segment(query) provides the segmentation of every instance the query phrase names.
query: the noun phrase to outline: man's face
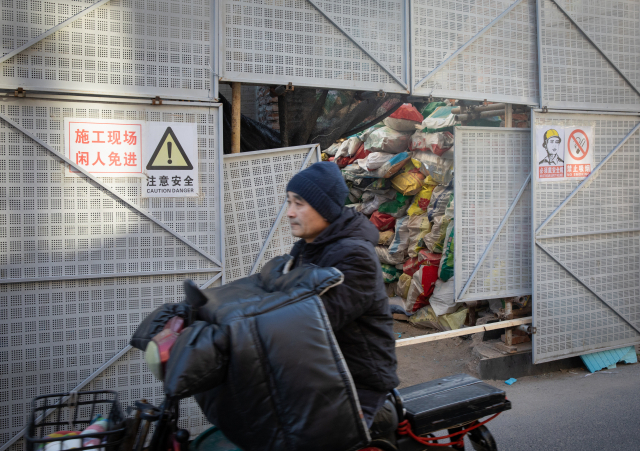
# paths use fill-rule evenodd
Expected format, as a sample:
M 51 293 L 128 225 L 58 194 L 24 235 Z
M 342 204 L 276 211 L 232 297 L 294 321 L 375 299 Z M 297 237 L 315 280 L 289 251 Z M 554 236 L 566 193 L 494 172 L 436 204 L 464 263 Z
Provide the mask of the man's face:
M 553 137 L 548 139 L 547 144 L 547 150 L 550 155 L 553 155 L 558 153 L 560 145 L 560 141 L 558 137 Z
M 300 196 L 291 192 L 287 192 L 288 203 L 287 216 L 289 218 L 291 229 L 293 236 L 304 239 L 308 243 L 313 241 L 329 224 L 315 209 Z

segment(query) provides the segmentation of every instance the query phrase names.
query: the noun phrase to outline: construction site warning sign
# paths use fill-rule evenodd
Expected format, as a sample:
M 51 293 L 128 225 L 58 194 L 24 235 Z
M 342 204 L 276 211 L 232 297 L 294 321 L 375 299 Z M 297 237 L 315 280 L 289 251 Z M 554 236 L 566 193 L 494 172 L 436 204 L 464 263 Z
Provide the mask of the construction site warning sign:
M 143 136 L 144 121 L 127 121 L 100 119 L 83 119 L 65 118 L 64 125 L 65 153 L 69 159 L 79 167 L 98 177 L 143 177 L 143 164 L 142 160 Z M 73 167 L 67 167 L 67 175 L 76 175 L 81 172 Z
M 589 126 L 583 127 L 567 127 L 565 130 L 565 136 L 567 136 L 567 147 L 565 167 L 566 167 L 566 175 L 567 179 L 582 179 L 588 176 L 591 172 L 593 168 L 593 152 L 592 148 L 593 138 L 593 128 Z
M 144 173 L 147 177 L 146 184 L 143 190 L 143 197 L 197 197 L 199 193 L 197 141 L 197 125 L 190 123 L 170 123 L 146 122 L 146 143 L 144 149 Z

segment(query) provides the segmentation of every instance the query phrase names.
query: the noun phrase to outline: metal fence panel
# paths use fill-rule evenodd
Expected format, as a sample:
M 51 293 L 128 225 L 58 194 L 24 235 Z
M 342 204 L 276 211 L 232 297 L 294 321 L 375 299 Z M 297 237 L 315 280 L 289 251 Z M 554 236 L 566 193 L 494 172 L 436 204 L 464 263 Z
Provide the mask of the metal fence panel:
M 640 52 L 640 3 L 634 0 L 621 1 L 615 0 L 567 0 L 561 1 L 541 0 L 539 21 L 541 74 L 541 106 L 552 108 L 627 111 L 640 111 L 640 70 L 637 56 Z
M 356 0 L 345 2 L 338 0 L 267 0 L 257 3 L 240 0 L 225 0 L 220 2 L 220 79 L 265 84 L 285 84 L 338 89 L 383 90 L 389 92 L 408 92 L 407 55 L 407 0 Z
M 223 250 L 220 208 L 221 165 L 218 105 L 208 104 L 198 106 L 119 104 L 83 100 L 23 99 L 5 97 L 0 105 L 0 115 L 24 129 L 26 134 L 0 119 L 0 310 L 0 443 L 7 444 L 25 425 L 31 398 L 41 394 L 71 390 L 91 376 L 98 376 L 88 387 L 115 389 L 126 407 L 142 397 L 161 402 L 162 386 L 147 370 L 141 352 L 132 351 L 122 356 L 114 367 L 99 369 L 126 346 L 131 335 L 145 315 L 165 302 L 179 302 L 183 299 L 182 282 L 187 277 L 203 285 L 222 273 L 222 268 L 210 258 L 221 260 Z M 197 124 L 201 196 L 193 199 L 165 198 L 141 198 L 143 179 L 132 177 L 100 178 L 101 185 L 82 176 L 68 176 L 58 154 L 64 154 L 64 117 L 138 120 L 172 122 L 189 122 Z M 181 424 L 197 434 L 207 424 L 192 400 L 185 400 Z M 53 153 L 36 143 L 35 138 L 52 148 Z M 12 449 L 23 450 L 22 442 L 17 442 Z M 109 193 L 109 189 L 123 197 L 124 201 Z M 136 208 L 148 213 L 155 221 L 140 213 Z M 183 242 L 170 232 L 185 238 Z
M 594 164 L 598 165 L 630 133 L 629 138 L 567 202 L 562 204 L 582 182 L 578 181 L 546 182 L 533 182 L 533 281 L 533 320 L 538 332 L 533 337 L 534 363 L 542 362 L 640 343 L 640 334 L 637 329 L 640 325 L 640 133 L 638 129 L 640 117 L 627 115 L 567 114 L 554 112 L 545 114 L 534 113 L 532 125 L 579 126 L 594 124 Z M 535 133 L 532 140 L 535 153 Z
M 531 225 L 531 204 L 529 176 L 531 170 L 530 131 L 521 129 L 466 127 L 455 127 L 455 245 L 454 249 L 455 299 L 460 302 L 531 294 L 531 251 L 530 247 Z
M 232 281 L 249 275 L 260 268 L 262 263 L 272 258 L 289 252 L 296 239 L 292 236 L 288 220 L 283 213 L 286 199 L 286 185 L 295 173 L 318 161 L 318 145 L 306 145 L 295 147 L 237 154 L 229 154 L 224 156 L 224 210 L 226 231 L 225 236 L 225 257 L 226 281 Z
M 23 89 L 35 91 L 107 94 L 205 100 L 217 97 L 213 84 L 212 61 L 212 8 L 209 0 L 184 0 L 180 2 L 157 2 L 153 0 L 112 0 L 107 2 L 1 63 L 0 88 Z M 72 2 L 65 0 L 33 0 L 27 1 L 3 0 L 0 20 L 2 31 L 2 54 L 7 55 L 91 6 L 96 1 Z
M 535 0 L 516 1 L 480 0 L 473 2 L 453 0 L 413 0 L 411 16 L 412 34 L 412 92 L 417 95 L 425 95 L 537 105 L 538 101 L 538 73 L 536 43 Z

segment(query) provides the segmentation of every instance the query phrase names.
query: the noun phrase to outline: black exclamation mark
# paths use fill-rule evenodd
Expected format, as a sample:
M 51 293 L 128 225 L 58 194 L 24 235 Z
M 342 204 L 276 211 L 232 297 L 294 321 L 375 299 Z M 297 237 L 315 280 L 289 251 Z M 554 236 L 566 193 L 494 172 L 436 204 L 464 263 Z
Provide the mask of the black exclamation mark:
M 172 143 L 170 142 L 167 143 L 168 157 L 168 164 L 172 164 L 171 154 L 172 150 Z

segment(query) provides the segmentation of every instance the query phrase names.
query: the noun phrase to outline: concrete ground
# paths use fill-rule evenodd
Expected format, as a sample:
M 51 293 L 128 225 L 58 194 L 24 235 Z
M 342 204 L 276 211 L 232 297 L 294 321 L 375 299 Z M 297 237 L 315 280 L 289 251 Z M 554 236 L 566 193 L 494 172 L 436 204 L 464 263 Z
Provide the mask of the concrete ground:
M 606 369 L 592 374 L 582 367 L 521 378 L 511 387 L 500 381 L 486 381 L 490 384 L 505 390 L 513 406 L 512 410 L 505 412 L 487 425 L 494 436 L 500 450 L 516 451 L 587 450 L 640 450 L 640 364 L 618 364 L 617 369 Z M 458 373 L 473 374 L 473 339 L 465 340 L 454 338 L 397 348 L 397 353 L 399 364 L 398 373 L 403 387 Z M 417 328 L 409 323 L 394 321 L 395 338 L 405 338 L 437 332 L 431 329 Z M 467 440 L 467 449 L 473 449 Z
M 478 377 L 468 365 L 476 358 L 472 355 L 472 339 L 464 340 L 458 337 L 454 338 L 401 347 L 396 349 L 399 367 L 398 372 L 400 380 L 400 388 L 459 373 L 466 373 Z M 394 330 L 397 339 L 406 338 L 438 332 L 434 329 L 416 327 L 410 323 L 401 321 L 394 321 Z

